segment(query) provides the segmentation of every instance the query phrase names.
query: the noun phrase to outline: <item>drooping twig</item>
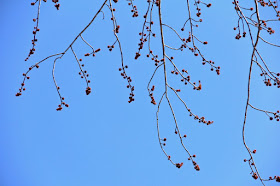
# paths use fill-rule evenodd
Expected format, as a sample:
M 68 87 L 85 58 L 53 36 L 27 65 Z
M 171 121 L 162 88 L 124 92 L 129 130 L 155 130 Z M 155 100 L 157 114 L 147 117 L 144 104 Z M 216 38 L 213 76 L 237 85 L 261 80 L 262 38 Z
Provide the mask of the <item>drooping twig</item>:
M 265 43 L 275 47 L 279 46 L 278 45 L 267 41 L 262 38 L 261 35 L 264 30 L 268 32 L 271 36 L 275 32 L 272 28 L 268 26 L 268 22 L 273 20 L 262 20 L 260 13 L 260 7 L 272 7 L 272 11 L 276 12 L 276 21 L 280 21 L 280 11 L 277 11 L 278 6 L 276 1 L 272 2 L 269 0 L 266 2 L 263 0 L 253 0 L 255 7 L 247 8 L 241 6 L 238 1 L 234 0 L 233 4 L 234 4 L 236 12 L 239 18 L 238 21 L 238 26 L 233 29 L 239 31 L 235 38 L 239 40 L 241 38 L 246 36 L 245 25 L 247 26 L 253 50 L 252 53 L 250 63 L 247 92 L 247 98 L 242 133 L 243 141 L 244 145 L 247 150 L 249 154 L 249 158 L 243 161 L 248 163 L 251 170 L 252 177 L 255 179 L 259 179 L 263 185 L 265 185 L 264 181 L 275 180 L 280 183 L 280 177 L 278 176 L 270 177 L 267 179 L 262 178 L 256 166 L 253 156 L 256 152 L 256 150 L 251 150 L 246 142 L 245 133 L 245 127 L 247 122 L 248 108 L 252 108 L 254 110 L 265 113 L 271 121 L 274 119 L 278 122 L 280 118 L 279 111 L 273 112 L 260 109 L 256 107 L 251 104 L 250 100 L 251 90 L 250 92 L 252 78 L 253 64 L 257 64 L 262 73 L 260 75 L 264 78 L 264 82 L 266 86 L 271 86 L 273 85 L 280 89 L 279 73 L 272 72 L 268 67 L 267 63 L 266 63 L 258 50 L 258 45 L 260 41 L 264 41 Z M 253 29 L 256 28 L 257 32 L 255 38 L 253 35 Z M 247 16 L 247 12 L 254 12 L 249 16 Z M 242 24 L 242 28 L 240 25 L 240 20 Z M 242 36 L 241 35 L 241 30 L 243 30 Z
M 31 41 L 32 44 L 32 48 L 31 48 L 27 57 L 25 60 L 26 61 L 34 54 L 36 49 L 35 48 L 37 40 L 38 41 L 37 37 L 36 37 L 38 32 L 40 31 L 39 26 L 40 10 L 41 6 L 41 2 L 42 0 L 36 0 L 36 1 L 31 3 L 32 6 L 36 5 L 38 3 L 37 13 L 37 17 L 35 18 L 33 18 L 33 22 L 36 22 L 36 26 L 34 28 L 33 33 L 32 31 L 33 35 L 33 39 Z M 55 4 L 56 9 L 59 10 L 60 5 L 59 2 L 58 4 L 59 0 L 52 0 Z M 47 2 L 47 0 L 43 0 L 45 2 Z
M 85 64 L 81 64 L 83 58 L 78 58 L 77 53 L 76 55 L 74 48 L 74 44 L 78 41 L 79 37 L 86 45 L 90 47 L 92 51 L 90 53 L 86 53 L 85 56 L 92 56 L 94 57 L 97 53 L 101 51 L 101 48 L 95 49 L 86 41 L 82 35 L 92 24 L 100 13 L 103 13 L 103 17 L 104 15 L 103 10 L 106 5 L 111 13 L 111 18 L 113 25 L 113 32 L 116 39 L 113 45 L 109 46 L 108 47 L 110 51 L 114 48 L 115 44 L 117 43 L 119 47 L 121 56 L 121 67 L 119 70 L 123 72 L 121 74 L 123 78 L 127 80 L 127 86 L 130 90 L 129 103 L 134 101 L 134 86 L 131 85 L 131 79 L 126 73 L 126 69 L 128 67 L 124 63 L 123 55 L 120 41 L 117 34 L 118 34 L 121 26 L 117 25 L 116 18 L 114 15 L 115 8 L 113 8 L 111 0 L 105 0 L 97 12 L 91 20 L 75 38 L 67 48 L 63 52 L 51 55 L 40 61 L 36 63 L 29 68 L 26 73 L 23 74 L 24 78 L 18 93 L 17 92 L 16 96 L 21 96 L 23 91 L 25 91 L 25 81 L 31 77 L 27 75 L 35 68 L 39 68 L 39 64 L 40 64 L 50 58 L 56 57 L 53 62 L 52 76 L 57 91 L 60 99 L 60 103 L 57 109 L 58 111 L 62 110 L 63 106 L 68 107 L 69 105 L 65 103 L 65 99 L 60 92 L 60 88 L 57 83 L 55 76 L 55 70 L 56 62 L 60 59 L 62 59 L 65 54 L 71 49 L 75 59 L 78 64 L 80 70 L 79 74 L 81 78 L 85 79 L 86 85 L 86 93 L 88 96 L 91 92 L 91 88 L 89 86 L 90 80 L 88 80 L 89 75 L 87 71 L 83 69 Z M 112 0 L 116 3 L 119 2 L 116 0 Z M 55 4 L 59 1 L 55 0 Z
M 202 19 L 198 20 L 192 18 L 192 15 L 189 1 L 187 1 L 188 19 L 183 25 L 182 32 L 184 32 L 187 26 L 186 25 L 189 21 L 189 27 L 188 38 L 185 38 L 178 33 L 174 28 L 167 24 L 165 24 L 162 18 L 162 0 L 147 0 L 148 8 L 144 16 L 144 22 L 142 30 L 139 34 L 141 38 L 139 45 L 138 52 L 136 52 L 135 59 L 138 59 L 141 55 L 141 50 L 143 49 L 146 42 L 148 43 L 148 53 L 146 56 L 152 60 L 156 67 L 148 83 L 147 87 L 149 95 L 151 98 L 151 103 L 155 105 L 157 104 L 154 96 L 155 85 L 151 85 L 155 76 L 160 68 L 163 70 L 164 86 L 164 90 L 160 100 L 159 99 L 158 108 L 156 114 L 158 138 L 161 149 L 169 161 L 179 169 L 184 163 L 174 163 L 171 157 L 164 148 L 166 144 L 167 139 L 160 136 L 159 115 L 160 108 L 163 100 L 166 100 L 171 111 L 171 112 L 175 126 L 175 133 L 178 137 L 183 148 L 186 152 L 188 156 L 188 160 L 191 160 L 194 167 L 198 172 L 200 169 L 199 165 L 193 159 L 197 156 L 190 153 L 185 144 L 184 140 L 187 136 L 186 134 L 182 134 L 171 102 L 169 98 L 169 93 L 174 93 L 192 117 L 200 122 L 208 125 L 214 122 L 205 120 L 205 117 L 200 117 L 194 114 L 183 99 L 179 96 L 180 89 L 173 88 L 169 83 L 169 79 L 167 74 L 168 68 L 167 64 L 171 64 L 172 69 L 171 74 L 177 75 L 185 85 L 191 85 L 194 90 L 201 90 L 202 86 L 200 81 L 196 82 L 192 82 L 188 71 L 184 69 L 180 70 L 176 65 L 174 61 L 174 57 L 170 57 L 167 55 L 168 49 L 176 51 L 184 51 L 184 49 L 189 49 L 194 55 L 200 57 L 204 66 L 207 62 L 211 67 L 212 72 L 215 68 L 217 74 L 220 75 L 220 67 L 216 67 L 213 61 L 209 60 L 206 60 L 198 46 L 197 42 L 205 45 L 209 42 L 199 40 L 197 36 L 194 34 L 193 21 L 202 22 Z M 152 38 L 157 36 L 153 31 L 154 20 L 153 19 L 153 9 L 158 9 L 159 24 L 161 44 L 162 48 L 160 58 L 151 48 Z M 167 45 L 164 38 L 165 29 L 169 29 L 176 34 L 179 42 L 181 43 L 179 47 L 175 47 Z M 201 2 L 203 1 L 196 0 L 194 6 L 197 11 L 196 16 L 200 17 L 201 14 L 199 6 L 202 5 L 209 7 L 212 5 Z

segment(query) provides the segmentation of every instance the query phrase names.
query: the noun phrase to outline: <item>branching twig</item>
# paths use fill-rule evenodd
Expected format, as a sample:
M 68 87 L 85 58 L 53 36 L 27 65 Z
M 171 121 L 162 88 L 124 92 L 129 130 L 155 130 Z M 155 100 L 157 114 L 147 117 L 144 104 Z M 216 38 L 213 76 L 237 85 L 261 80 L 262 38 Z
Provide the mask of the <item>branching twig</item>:
M 90 22 L 88 24 L 76 37 L 71 43 L 65 50 L 64 52 L 52 55 L 51 55 L 40 61 L 31 66 L 26 73 L 23 74 L 24 78 L 18 93 L 17 92 L 16 96 L 20 96 L 25 89 L 25 83 L 26 79 L 30 79 L 31 78 L 27 75 L 35 68 L 39 68 L 39 64 L 40 64 L 50 58 L 55 57 L 56 57 L 53 63 L 52 75 L 54 83 L 60 99 L 60 104 L 59 104 L 57 109 L 58 111 L 62 110 L 63 106 L 64 106 L 68 107 L 69 105 L 64 102 L 65 98 L 61 95 L 60 91 L 60 87 L 57 84 L 55 77 L 55 69 L 56 63 L 58 59 L 62 59 L 65 54 L 71 49 L 72 52 L 78 64 L 80 70 L 79 74 L 81 78 L 85 79 L 86 85 L 86 93 L 88 96 L 91 92 L 91 88 L 89 86 L 90 80 L 88 80 L 89 75 L 86 70 L 83 69 L 84 65 L 85 64 L 81 64 L 82 58 L 79 59 L 74 50 L 73 45 L 77 42 L 79 38 L 88 46 L 91 48 L 92 52 L 84 54 L 86 55 L 84 56 L 88 56 L 92 55 L 94 57 L 101 49 L 99 48 L 95 50 L 94 49 L 84 38 L 82 35 L 91 25 L 95 20 L 97 16 L 102 12 L 104 17 L 104 14 L 102 10 L 103 10 L 106 5 L 109 9 L 111 13 L 111 19 L 113 22 L 113 32 L 116 39 L 116 40 L 113 45 L 109 46 L 108 47 L 110 51 L 111 51 L 115 44 L 117 43 L 119 47 L 121 56 L 121 64 L 122 68 L 118 69 L 123 72 L 120 74 L 124 77 L 123 78 L 127 80 L 128 85 L 126 86 L 131 90 L 129 98 L 129 103 L 133 101 L 134 101 L 134 86 L 131 85 L 131 78 L 126 74 L 126 70 L 125 70 L 127 67 L 124 63 L 123 55 L 120 41 L 118 37 L 117 33 L 119 33 L 120 26 L 118 24 L 117 26 L 116 18 L 114 14 L 115 9 L 112 7 L 112 3 L 111 0 L 104 0 L 103 4 L 101 6 Z M 53 2 L 57 4 L 58 0 L 53 0 Z M 112 0 L 116 3 L 118 1 L 116 0 Z
M 204 123 L 208 125 L 213 123 L 213 121 L 206 121 L 204 117 L 199 117 L 193 113 L 179 95 L 180 89 L 176 89 L 171 86 L 168 82 L 168 78 L 167 74 L 168 68 L 167 64 L 171 64 L 174 70 L 171 70 L 171 74 L 178 75 L 181 77 L 181 80 L 185 85 L 190 84 L 194 90 L 200 90 L 203 88 L 199 80 L 198 83 L 192 82 L 188 71 L 184 69 L 180 70 L 174 62 L 174 57 L 168 57 L 166 48 L 177 51 L 182 51 L 186 48 L 190 50 L 195 56 L 200 56 L 204 66 L 207 62 L 211 67 L 212 72 L 215 68 L 217 74 L 220 75 L 220 67 L 216 67 L 213 61 L 205 59 L 202 53 L 198 47 L 196 41 L 205 45 L 209 42 L 203 42 L 197 38 L 194 34 L 193 25 L 192 21 L 197 22 L 202 22 L 201 18 L 199 21 L 192 18 L 191 10 L 189 1 L 187 0 L 187 9 L 189 13 L 188 18 L 181 30 L 184 31 L 188 21 L 190 24 L 190 32 L 188 32 L 188 38 L 182 37 L 174 28 L 167 24 L 163 23 L 162 16 L 161 0 L 148 0 L 148 8 L 144 16 L 144 22 L 142 30 L 139 34 L 141 37 L 138 51 L 135 56 L 135 59 L 138 59 L 141 55 L 141 51 L 143 48 L 145 43 L 148 42 L 148 52 L 147 57 L 154 61 L 156 67 L 149 81 L 147 89 L 151 98 L 151 103 L 155 105 L 157 104 L 154 97 L 153 93 L 155 89 L 155 85 L 150 86 L 154 77 L 159 68 L 163 68 L 164 86 L 164 91 L 159 101 L 156 115 L 157 117 L 157 125 L 158 137 L 161 149 L 169 161 L 179 169 L 184 163 L 174 163 L 173 161 L 164 148 L 166 144 L 166 138 L 161 138 L 159 128 L 159 113 L 161 104 L 164 98 L 167 101 L 172 114 L 175 126 L 175 133 L 178 137 L 183 148 L 188 155 L 188 160 L 191 160 L 194 167 L 198 172 L 200 168 L 194 160 L 196 156 L 191 154 L 184 143 L 184 138 L 186 138 L 186 134 L 182 134 L 180 130 L 179 124 L 176 118 L 175 113 L 169 98 L 169 90 L 171 90 L 184 105 L 190 116 L 202 123 Z M 153 17 L 153 11 L 155 7 L 158 9 L 159 25 L 162 50 L 161 52 L 162 58 L 155 54 L 151 48 L 152 37 L 156 37 L 156 34 L 154 33 L 152 28 L 154 24 Z M 164 38 L 165 28 L 170 30 L 175 33 L 177 37 L 179 42 L 181 43 L 179 47 L 170 46 L 166 44 Z M 207 7 L 211 7 L 211 4 L 206 4 L 201 1 L 197 0 L 195 2 L 195 9 L 199 11 L 196 15 L 199 17 L 201 14 L 199 6 L 201 3 Z
M 256 152 L 256 150 L 251 151 L 246 142 L 245 135 L 245 127 L 247 122 L 248 108 L 250 107 L 255 110 L 265 113 L 269 118 L 271 120 L 275 119 L 275 120 L 279 121 L 279 111 L 274 112 L 268 111 L 261 109 L 255 107 L 250 104 L 250 98 L 251 92 L 250 90 L 252 78 L 253 65 L 255 62 L 262 72 L 261 74 L 264 78 L 264 82 L 266 86 L 270 86 L 274 85 L 279 88 L 280 86 L 280 81 L 278 77 L 280 74 L 271 71 L 258 50 L 258 44 L 260 40 L 264 41 L 266 43 L 275 47 L 278 47 L 278 45 L 270 43 L 265 40 L 260 36 L 262 31 L 265 30 L 270 34 L 274 34 L 274 30 L 270 27 L 268 27 L 267 22 L 269 21 L 262 20 L 260 14 L 260 10 L 259 6 L 266 7 L 264 6 L 272 7 L 275 12 L 278 19 L 280 22 L 280 12 L 276 10 L 277 6 L 277 2 L 272 2 L 269 0 L 266 3 L 265 0 L 253 0 L 254 2 L 255 8 L 245 8 L 239 5 L 238 1 L 234 0 L 233 4 L 235 5 L 235 9 L 238 16 L 239 17 L 238 22 L 242 20 L 243 25 L 242 29 L 239 24 L 233 29 L 239 31 L 235 38 L 240 40 L 241 36 L 241 29 L 243 30 L 243 37 L 246 37 L 246 33 L 244 29 L 244 24 L 247 26 L 249 34 L 253 49 L 251 57 L 249 72 L 247 94 L 247 99 L 244 119 L 242 132 L 243 142 L 249 154 L 249 159 L 244 159 L 244 162 L 248 162 L 251 170 L 252 177 L 255 179 L 259 179 L 263 185 L 265 185 L 264 181 L 275 180 L 280 183 L 280 176 L 269 177 L 268 179 L 263 179 L 260 174 L 256 166 L 253 156 Z M 254 38 L 252 30 L 254 28 L 258 29 L 257 30 L 256 36 L 254 40 Z M 253 11 L 250 16 L 246 16 L 246 12 Z

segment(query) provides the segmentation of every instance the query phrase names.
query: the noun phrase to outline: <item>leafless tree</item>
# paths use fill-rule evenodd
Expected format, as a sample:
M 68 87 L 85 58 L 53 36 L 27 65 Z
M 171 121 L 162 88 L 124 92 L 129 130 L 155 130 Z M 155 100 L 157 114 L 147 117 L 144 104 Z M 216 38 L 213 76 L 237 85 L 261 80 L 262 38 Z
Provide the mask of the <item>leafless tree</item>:
M 181 84 L 192 86 L 193 90 L 202 91 L 202 85 L 200 79 L 196 82 L 191 81 L 191 76 L 188 69 L 179 69 L 176 64 L 173 56 L 177 52 L 188 52 L 194 55 L 204 65 L 209 65 L 210 69 L 220 76 L 220 67 L 215 65 L 215 62 L 206 58 L 203 54 L 201 47 L 209 42 L 200 39 L 195 30 L 203 20 L 200 17 L 203 11 L 207 8 L 211 7 L 211 3 L 207 3 L 200 0 L 185 0 L 187 15 L 186 20 L 182 24 L 181 30 L 174 29 L 174 25 L 171 25 L 165 22 L 162 17 L 162 0 L 147 0 L 147 10 L 144 15 L 144 22 L 141 30 L 139 34 L 140 38 L 139 47 L 135 57 L 136 61 L 143 54 L 142 49 L 147 45 L 148 52 L 145 56 L 153 62 L 155 67 L 147 86 L 148 94 L 153 105 L 157 105 L 156 117 L 157 121 L 157 128 L 159 144 L 165 156 L 172 164 L 178 168 L 182 167 L 183 163 L 175 163 L 174 159 L 166 150 L 167 138 L 161 137 L 160 132 L 159 112 L 163 101 L 166 100 L 174 122 L 175 133 L 179 140 L 181 145 L 187 154 L 187 159 L 191 161 L 195 170 L 199 171 L 200 167 L 194 159 L 196 155 L 192 154 L 186 146 L 183 139 L 187 137 L 180 129 L 169 95 L 175 94 L 179 102 L 183 104 L 190 117 L 202 124 L 210 125 L 214 121 L 206 120 L 204 116 L 199 116 L 192 111 L 184 100 L 180 96 L 181 89 L 176 89 L 170 82 L 171 77 L 183 83 Z M 280 47 L 279 45 L 265 40 L 261 33 L 266 32 L 271 36 L 275 31 L 268 25 L 280 21 L 280 13 L 278 5 L 279 1 L 263 0 L 251 0 L 255 7 L 243 7 L 237 0 L 233 0 L 233 4 L 238 17 L 238 25 L 233 29 L 238 32 L 235 38 L 238 40 L 249 35 L 253 49 L 251 57 L 248 81 L 248 91 L 242 135 L 244 144 L 249 154 L 249 158 L 243 161 L 248 163 L 251 170 L 252 178 L 260 180 L 263 186 L 265 181 L 275 180 L 276 182 L 280 182 L 280 177 L 276 176 L 263 179 L 260 174 L 253 159 L 256 150 L 251 150 L 246 143 L 245 138 L 245 126 L 249 108 L 266 114 L 270 120 L 274 120 L 279 121 L 279 111 L 274 112 L 261 109 L 254 106 L 250 101 L 250 89 L 252 78 L 253 64 L 261 70 L 261 75 L 266 86 L 273 86 L 280 88 L 279 73 L 273 72 L 262 56 L 261 52 L 258 48 L 258 43 L 263 42 L 274 47 Z M 119 50 L 121 58 L 121 64 L 119 70 L 122 76 L 127 82 L 127 86 L 130 90 L 128 103 L 134 102 L 134 86 L 131 84 L 132 80 L 125 70 L 129 67 L 124 62 L 124 54 L 118 34 L 121 28 L 117 23 L 117 19 L 114 14 L 116 10 L 112 4 L 118 2 L 118 0 L 104 0 L 101 6 L 91 20 L 81 31 L 66 48 L 64 51 L 51 55 L 36 63 L 30 66 L 28 70 L 23 75 L 24 77 L 19 92 L 15 95 L 20 97 L 25 89 L 25 84 L 26 80 L 30 79 L 29 73 L 34 69 L 39 68 L 40 64 L 50 59 L 53 59 L 52 77 L 60 100 L 60 102 L 56 110 L 60 111 L 65 107 L 69 107 L 61 93 L 55 77 L 55 67 L 57 60 L 61 60 L 67 52 L 71 51 L 74 59 L 78 65 L 80 77 L 85 80 L 86 87 L 85 91 L 88 96 L 91 92 L 89 74 L 84 68 L 83 59 L 77 56 L 75 49 L 75 43 L 79 41 L 84 43 L 88 48 L 85 57 L 93 57 L 102 50 L 92 45 L 82 36 L 100 14 L 104 17 L 108 13 L 112 22 L 113 32 L 115 39 L 112 45 L 108 45 L 108 50 L 111 51 L 117 46 Z M 38 5 L 37 18 L 32 19 L 36 24 L 33 31 L 32 47 L 26 59 L 26 62 L 34 53 L 37 40 L 37 34 L 40 30 L 39 25 L 40 9 L 42 0 L 37 0 L 31 3 L 32 6 Z M 166 35 L 166 29 L 174 33 L 179 44 L 177 47 L 168 45 L 165 41 Z M 159 55 L 154 51 L 152 44 L 157 41 L 152 39 L 156 36 L 154 28 L 159 28 L 161 51 Z M 263 19 L 259 7 L 268 8 L 276 14 L 275 18 L 267 19 Z M 155 76 L 159 74 L 161 69 L 164 87 L 158 86 L 153 80 Z M 132 17 L 138 17 L 138 11 L 132 0 L 127 0 L 132 12 Z M 163 90 L 158 101 L 153 94 L 156 87 Z M 60 8 L 59 0 L 52 0 L 56 9 Z M 155 13 L 159 20 L 154 20 Z M 170 77 L 166 74 L 171 73 Z M 253 29 L 257 30 L 255 34 Z M 158 27 L 154 27 L 157 23 Z M 42 1 L 47 2 L 47 0 Z

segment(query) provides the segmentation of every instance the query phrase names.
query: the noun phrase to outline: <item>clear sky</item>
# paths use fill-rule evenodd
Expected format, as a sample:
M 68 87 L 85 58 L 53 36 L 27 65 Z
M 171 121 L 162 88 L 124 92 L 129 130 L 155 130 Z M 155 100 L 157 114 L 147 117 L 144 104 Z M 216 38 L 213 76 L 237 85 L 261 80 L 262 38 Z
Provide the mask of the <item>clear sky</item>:
M 163 154 L 158 143 L 156 127 L 156 113 L 157 107 L 151 104 L 146 87 L 154 68 L 153 62 L 145 57 L 147 50 L 143 50 L 141 58 L 134 60 L 144 15 L 147 5 L 146 1 L 135 1 L 140 17 L 133 18 L 126 0 L 115 4 L 117 21 L 120 26 L 120 36 L 129 74 L 135 87 L 135 102 L 127 104 L 129 92 L 126 87 L 126 83 L 119 74 L 120 56 L 118 50 L 108 51 L 107 46 L 114 42 L 109 11 L 104 9 L 105 20 L 101 14 L 83 36 L 95 47 L 102 50 L 95 58 L 84 58 L 85 68 L 90 74 L 92 92 L 88 97 L 85 93 L 86 83 L 78 75 L 79 69 L 73 55 L 69 52 L 57 63 L 55 75 L 62 93 L 70 107 L 60 112 L 56 111 L 59 100 L 51 75 L 53 60 L 47 60 L 30 74 L 31 79 L 26 82 L 26 90 L 21 97 L 14 97 L 23 79 L 22 74 L 33 64 L 50 55 L 64 51 L 76 36 L 92 18 L 103 1 L 99 0 L 61 1 L 60 11 L 56 10 L 51 1 L 42 4 L 36 52 L 28 62 L 24 61 L 31 47 L 32 31 L 35 24 L 32 19 L 36 17 L 36 7 L 30 7 L 30 1 L 1 1 L 0 2 L 0 56 L 1 60 L 0 77 L 0 186 L 7 186 L 165 186 L 206 186 L 210 185 L 221 186 L 237 186 L 262 185 L 251 177 L 249 166 L 242 161 L 249 156 L 243 145 L 241 135 L 247 92 L 246 88 L 252 47 L 248 38 L 236 41 L 233 27 L 237 25 L 237 18 L 231 1 L 212 2 L 212 7 L 202 10 L 203 23 L 195 30 L 200 39 L 210 44 L 200 47 L 206 57 L 221 67 L 221 76 L 216 76 L 207 65 L 202 66 L 200 61 L 188 52 L 176 52 L 168 50 L 168 54 L 175 57 L 174 62 L 181 67 L 185 67 L 192 75 L 192 81 L 202 80 L 202 91 L 193 91 L 190 86 L 182 86 L 180 80 L 176 80 L 168 73 L 172 85 L 183 90 L 180 94 L 192 110 L 199 115 L 215 121 L 213 125 L 207 126 L 199 123 L 191 118 L 174 95 L 170 96 L 182 131 L 189 135 L 184 142 L 192 154 L 196 154 L 201 171 L 197 172 L 193 168 L 174 133 L 174 125 L 169 107 L 164 100 L 160 114 L 161 135 L 168 138 L 166 149 L 176 162 L 185 162 L 181 169 L 174 167 Z M 255 161 L 263 177 L 280 175 L 279 145 L 280 122 L 271 121 L 262 113 L 250 109 L 246 134 L 248 145 L 253 149 L 257 149 Z M 266 87 L 260 78 L 258 69 L 254 67 L 252 87 L 252 103 L 261 108 L 274 111 L 280 108 L 279 90 L 274 87 Z M 186 1 L 163 1 L 163 22 L 179 30 L 187 18 Z M 261 44 L 260 49 L 270 67 L 279 71 L 279 50 Z M 162 70 L 155 78 L 155 96 L 157 103 L 164 89 Z M 90 49 L 80 40 L 73 46 L 78 56 L 82 57 Z M 160 54 L 161 47 L 157 36 L 152 45 L 154 52 Z M 175 36 L 166 30 L 166 42 L 174 43 Z M 279 25 L 275 29 L 277 36 L 270 38 L 279 44 Z M 277 185 L 274 180 L 266 185 Z M 158 27 L 154 26 L 158 37 Z

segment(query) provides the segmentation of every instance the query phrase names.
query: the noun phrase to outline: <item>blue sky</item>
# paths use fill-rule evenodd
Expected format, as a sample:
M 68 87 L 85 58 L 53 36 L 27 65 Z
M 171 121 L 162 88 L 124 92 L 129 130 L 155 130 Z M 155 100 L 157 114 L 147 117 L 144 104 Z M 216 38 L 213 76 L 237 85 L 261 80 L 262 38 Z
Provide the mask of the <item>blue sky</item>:
M 61 1 L 61 8 L 58 12 L 51 1 L 42 4 L 38 40 L 35 53 L 28 62 L 24 61 L 31 46 L 33 19 L 36 14 L 36 8 L 30 6 L 30 2 L 19 1 L 15 3 L 11 1 L 0 1 L 0 21 L 1 25 L 0 36 L 0 54 L 2 65 L 0 76 L 1 95 L 0 101 L 0 181 L 2 186 L 100 186 L 104 185 L 153 186 L 188 185 L 193 186 L 216 185 L 214 186 L 262 185 L 251 177 L 249 167 L 242 160 L 249 157 L 243 145 L 241 133 L 246 99 L 246 90 L 250 56 L 252 49 L 248 38 L 236 42 L 233 28 L 238 22 L 231 2 L 221 1 L 212 3 L 211 9 L 202 9 L 202 23 L 196 32 L 202 40 L 206 40 L 210 44 L 200 47 L 206 57 L 216 62 L 222 68 L 220 77 L 210 71 L 209 66 L 202 66 L 200 61 L 187 52 L 166 51 L 175 57 L 175 63 L 187 69 L 195 81 L 201 80 L 203 87 L 202 91 L 193 91 L 191 87 L 181 85 L 180 80 L 175 81 L 169 72 L 170 83 L 182 90 L 180 94 L 194 112 L 215 122 L 212 126 L 204 126 L 191 118 L 174 95 L 170 96 L 180 127 L 188 136 L 185 143 L 192 154 L 196 154 L 201 171 L 197 172 L 193 168 L 174 133 L 174 126 L 171 113 L 165 100 L 160 111 L 161 135 L 168 137 L 167 149 L 176 162 L 184 162 L 183 168 L 178 169 L 170 164 L 162 152 L 158 143 L 156 127 L 156 113 L 157 107 L 151 104 L 146 87 L 154 68 L 153 63 L 145 57 L 147 49 L 138 60 L 134 60 L 146 6 L 146 2 L 135 1 L 139 11 L 139 18 L 132 18 L 127 2 L 115 3 L 117 20 L 121 27 L 119 37 L 121 41 L 129 74 L 135 87 L 135 102 L 127 104 L 129 92 L 124 81 L 119 74 L 120 56 L 116 49 L 109 53 L 106 47 L 114 42 L 112 27 L 108 10 L 104 10 L 105 20 L 100 15 L 84 35 L 91 44 L 103 50 L 94 58 L 84 58 L 85 66 L 90 75 L 92 93 L 87 97 L 85 91 L 86 85 L 78 75 L 79 69 L 73 55 L 69 52 L 56 65 L 56 78 L 63 94 L 70 107 L 60 112 L 55 111 L 60 101 L 51 77 L 53 61 L 50 59 L 31 72 L 31 77 L 26 84 L 26 90 L 21 97 L 14 97 L 22 81 L 22 74 L 34 63 L 50 55 L 64 51 L 76 36 L 91 19 L 101 5 L 102 1 L 83 0 L 78 3 L 73 1 Z M 256 150 L 255 161 L 263 177 L 280 175 L 279 148 L 279 122 L 271 121 L 262 113 L 250 110 L 246 133 L 248 145 Z M 252 102 L 260 108 L 275 111 L 279 108 L 279 91 L 274 87 L 265 87 L 259 75 L 259 71 L 256 67 L 253 72 L 252 91 Z M 163 2 L 163 21 L 179 30 L 186 19 L 186 12 L 185 2 L 181 1 L 177 3 Z M 279 49 L 260 44 L 260 48 L 270 67 L 279 71 Z M 156 88 L 155 97 L 158 101 L 164 88 L 162 71 L 155 78 Z M 73 46 L 79 57 L 88 52 L 86 45 L 80 41 Z M 161 48 L 158 36 L 154 41 L 153 50 L 159 54 Z M 166 42 L 174 43 L 173 35 L 166 31 Z M 270 39 L 279 42 L 279 26 L 275 29 L 276 35 Z M 266 185 L 277 185 L 274 180 Z M 263 16 L 270 14 L 264 10 Z

